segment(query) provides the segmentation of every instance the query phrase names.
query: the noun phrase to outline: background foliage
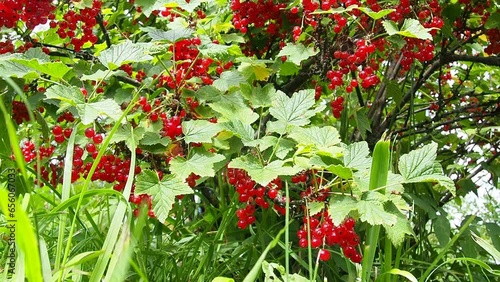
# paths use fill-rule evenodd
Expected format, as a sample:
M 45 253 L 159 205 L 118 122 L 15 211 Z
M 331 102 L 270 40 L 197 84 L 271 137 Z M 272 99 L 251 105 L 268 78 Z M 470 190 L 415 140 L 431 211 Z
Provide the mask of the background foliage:
M 0 0 L 0 92 L 0 130 L 1 180 L 7 190 L 13 174 L 17 199 L 14 213 L 10 210 L 8 194 L 2 189 L 2 251 L 3 279 L 9 278 L 9 220 L 16 219 L 16 277 L 33 281 L 310 281 L 398 280 L 423 281 L 493 281 L 499 277 L 500 248 L 497 201 L 490 196 L 485 204 L 492 214 L 470 214 L 463 197 L 488 187 L 487 191 L 497 191 L 500 168 L 498 159 L 500 102 L 499 89 L 500 15 L 498 2 L 470 0 L 448 1 L 429 0 L 379 1 L 338 0 L 310 1 L 236 0 L 30 1 Z M 448 211 L 463 213 L 463 222 L 455 221 Z

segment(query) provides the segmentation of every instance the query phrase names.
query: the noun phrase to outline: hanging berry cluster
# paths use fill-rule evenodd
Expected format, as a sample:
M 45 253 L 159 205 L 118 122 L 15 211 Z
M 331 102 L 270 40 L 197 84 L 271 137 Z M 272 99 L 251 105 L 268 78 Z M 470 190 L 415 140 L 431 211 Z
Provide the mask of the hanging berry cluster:
M 18 124 L 22 124 L 23 122 L 28 121 L 30 120 L 28 110 L 26 106 L 23 102 L 19 101 L 12 101 L 12 117 L 14 121 Z
M 54 11 L 55 7 L 52 0 L 39 0 L 35 1 L 29 0 L 4 0 L 0 2 L 0 27 L 12 28 L 16 26 L 16 22 L 20 20 L 25 23 L 27 28 L 32 29 L 38 25 L 47 23 L 48 16 Z
M 341 95 L 330 102 L 330 105 L 332 109 L 333 116 L 337 119 L 339 119 L 341 116 L 341 112 L 342 112 L 344 108 L 343 103 L 344 103 L 344 99 Z
M 325 246 L 333 246 L 338 245 L 343 249 L 343 254 L 353 262 L 360 263 L 362 259 L 361 255 L 356 249 L 360 242 L 359 238 L 354 229 L 356 221 L 352 218 L 347 218 L 344 222 L 339 225 L 335 225 L 327 212 L 325 212 L 314 216 L 308 217 L 304 217 L 302 227 L 297 232 L 297 236 L 299 239 L 299 246 L 302 248 L 307 248 L 310 242 L 312 248 L 322 248 L 319 255 L 321 260 L 325 261 L 330 258 L 330 254 L 329 250 L 325 249 Z M 308 241 L 308 233 L 310 233 L 311 242 Z
M 256 184 L 244 170 L 228 168 L 227 171 L 228 182 L 235 187 L 236 191 L 239 195 L 239 203 L 246 203 L 245 208 L 238 209 L 236 214 L 239 220 L 237 224 L 239 228 L 244 229 L 255 222 L 256 218 L 254 216 L 257 206 L 267 210 L 271 206 L 267 200 L 268 199 L 273 200 L 278 197 L 279 191 L 282 187 L 282 181 L 278 178 L 272 181 L 264 187 Z
M 57 34 L 62 39 L 69 38 L 71 43 L 74 47 L 75 51 L 80 51 L 83 45 L 88 42 L 94 44 L 98 41 L 98 37 L 93 33 L 93 29 L 97 22 L 96 18 L 98 17 L 102 6 L 102 2 L 98 0 L 94 0 L 91 7 L 82 9 L 78 11 L 70 9 L 65 13 L 62 21 L 56 21 L 53 15 L 49 24 L 51 28 L 57 28 Z

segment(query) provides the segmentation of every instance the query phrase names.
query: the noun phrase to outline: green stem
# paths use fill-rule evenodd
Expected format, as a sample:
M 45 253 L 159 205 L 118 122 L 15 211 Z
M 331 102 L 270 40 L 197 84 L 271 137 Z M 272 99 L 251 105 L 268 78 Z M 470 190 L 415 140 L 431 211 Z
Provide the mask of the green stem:
M 289 273 L 289 226 L 290 220 L 289 215 L 290 217 L 289 210 L 289 192 L 288 181 L 286 181 L 285 184 L 285 194 L 286 198 L 285 205 L 286 211 L 285 209 L 286 214 L 285 215 L 285 224 L 286 228 L 285 235 L 285 247 L 286 245 L 285 252 L 285 269 L 286 271 L 285 282 L 288 282 Z
M 392 244 L 390 240 L 386 234 L 384 241 L 384 262 L 383 266 L 382 273 L 386 273 L 392 269 L 392 250 L 393 252 Z M 391 278 L 391 276 L 385 276 L 384 281 L 389 282 L 390 282 Z
M 370 226 L 368 227 L 366 243 L 364 249 L 364 255 L 362 263 L 362 274 L 361 281 L 366 282 L 370 281 L 370 277 L 376 252 L 379 236 L 381 225 L 376 225 L 374 226 Z

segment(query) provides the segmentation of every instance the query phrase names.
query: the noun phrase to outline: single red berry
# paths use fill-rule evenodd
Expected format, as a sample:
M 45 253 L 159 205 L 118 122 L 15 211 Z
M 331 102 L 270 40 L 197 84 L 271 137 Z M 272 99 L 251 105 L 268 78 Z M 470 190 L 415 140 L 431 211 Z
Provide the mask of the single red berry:
M 85 135 L 87 138 L 91 138 L 94 137 L 95 133 L 95 130 L 92 128 L 88 128 L 86 129 L 85 130 Z
M 327 261 L 330 259 L 330 255 L 331 256 L 329 251 L 325 249 L 321 249 L 319 253 L 319 259 L 322 261 Z
M 98 144 L 102 143 L 103 139 L 103 138 L 102 134 L 97 134 L 95 135 L 94 135 L 92 139 L 94 140 L 92 141 L 96 144 Z

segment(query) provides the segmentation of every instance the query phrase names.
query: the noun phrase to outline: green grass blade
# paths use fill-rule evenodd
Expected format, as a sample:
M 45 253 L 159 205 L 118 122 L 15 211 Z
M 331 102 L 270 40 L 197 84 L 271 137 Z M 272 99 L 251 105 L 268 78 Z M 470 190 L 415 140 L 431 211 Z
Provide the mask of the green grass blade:
M 378 277 L 377 281 L 382 279 L 386 279 L 386 277 L 391 277 L 388 275 L 398 275 L 404 277 L 410 281 L 413 282 L 418 282 L 414 275 L 407 271 L 402 270 L 398 269 L 392 269 L 382 274 Z
M 73 157 L 74 147 L 76 135 L 78 124 L 76 124 L 68 141 L 68 144 L 66 149 L 66 153 L 64 161 L 63 180 L 62 186 L 61 201 L 66 201 L 70 196 L 71 189 L 72 171 Z M 65 238 L 67 215 L 66 213 L 62 213 L 59 220 L 58 233 L 58 238 L 56 246 L 55 267 L 56 271 L 60 269 L 62 260 L 63 248 Z
M 91 180 L 92 176 L 97 168 L 98 164 L 104 153 L 107 149 L 111 141 L 112 137 L 121 125 L 122 120 L 124 119 L 134 106 L 136 101 L 138 97 L 138 91 L 133 99 L 117 121 L 104 141 L 100 150 L 92 166 L 89 171 L 87 178 L 85 180 L 77 205 L 68 236 L 68 242 L 67 242 L 64 254 L 62 266 L 64 267 L 65 264 L 68 259 L 71 248 L 71 245 L 79 212 L 82 205 L 84 193 L 90 185 Z M 59 281 L 63 281 L 63 277 L 59 277 Z M 102 265 L 97 265 L 101 268 L 102 268 Z
M 0 189 L 0 206 L 6 218 L 12 218 L 6 222 L 9 225 L 15 225 L 15 241 L 20 253 L 18 258 L 23 258 L 20 262 L 22 265 L 17 269 L 22 275 L 26 275 L 27 280 L 35 282 L 43 282 L 42 272 L 37 237 L 27 214 L 18 199 L 15 203 L 11 202 L 9 207 L 9 192 L 3 189 Z M 29 201 L 29 194 L 27 194 L 28 198 L 25 200 Z M 25 272 L 19 271 L 24 268 Z M 13 219 L 11 215 L 15 215 Z
M 90 278 L 90 281 L 101 281 L 106 268 L 110 259 L 111 254 L 117 242 L 118 235 L 120 230 L 123 226 L 123 222 L 126 210 L 130 207 L 128 201 L 120 201 L 114 215 L 107 235 L 103 247 L 104 253 L 99 258 Z M 131 127 L 130 143 L 131 145 L 131 162 L 127 181 L 123 193 L 123 198 L 128 199 L 131 193 L 134 176 L 136 157 L 135 142 L 133 132 Z M 130 230 L 123 228 L 122 232 L 130 232 Z M 129 224 L 125 226 L 129 228 Z
M 436 270 L 436 267 L 439 261 L 445 256 L 448 251 L 454 244 L 458 239 L 468 228 L 470 224 L 474 221 L 476 217 L 475 215 L 471 215 L 468 219 L 463 225 L 460 229 L 458 233 L 453 236 L 453 237 L 448 243 L 441 251 L 438 255 L 426 270 L 422 276 L 420 277 L 419 281 L 427 281 L 430 274 Z
M 285 226 L 276 236 L 272 242 L 268 245 L 259 258 L 251 270 L 244 279 L 243 282 L 251 282 L 256 281 L 260 272 L 262 268 L 262 264 L 266 257 L 268 252 L 276 246 L 280 240 L 281 236 L 288 228 L 288 226 Z

